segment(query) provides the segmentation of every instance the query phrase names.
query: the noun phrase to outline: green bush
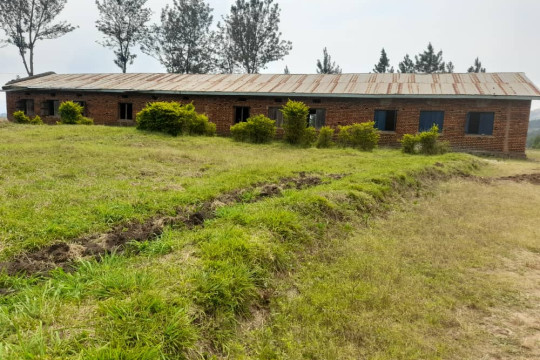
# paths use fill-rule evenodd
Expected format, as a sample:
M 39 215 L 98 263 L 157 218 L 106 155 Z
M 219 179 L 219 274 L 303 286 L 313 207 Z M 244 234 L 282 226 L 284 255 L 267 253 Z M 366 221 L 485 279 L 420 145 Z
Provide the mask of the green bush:
M 300 144 L 305 147 L 311 147 L 317 141 L 317 137 L 318 135 L 317 130 L 313 127 L 309 127 L 307 128 L 306 128 L 302 137 Z
M 27 117 L 23 111 L 16 111 L 13 115 L 15 123 L 24 124 L 28 124 L 30 123 L 30 119 L 28 116 Z
M 293 101 L 289 100 L 285 106 L 281 109 L 284 121 L 283 123 L 284 135 L 286 141 L 292 144 L 299 144 L 303 142 L 307 126 L 307 120 L 309 113 L 309 107 L 302 102 Z
M 149 104 L 136 115 L 137 129 L 142 130 L 163 132 L 175 136 L 183 134 L 194 135 L 215 135 L 216 129 L 215 124 L 210 123 L 208 119 L 205 115 L 196 113 L 194 104 L 182 105 L 176 102 L 155 102 Z
M 328 148 L 332 146 L 334 144 L 332 140 L 333 138 L 334 133 L 334 129 L 328 126 L 325 126 L 320 129 L 318 137 L 316 143 L 316 147 L 319 148 Z
M 82 116 L 83 108 L 82 106 L 72 101 L 66 101 L 61 104 L 58 109 L 60 117 L 60 124 L 75 124 L 79 121 Z
M 87 117 L 81 116 L 77 122 L 77 124 L 84 125 L 93 125 L 94 123 L 93 119 Z
M 366 122 L 362 123 L 358 123 L 347 126 L 339 126 L 338 143 L 342 146 L 357 148 L 366 151 L 371 151 L 377 147 L 380 136 L 377 130 L 374 126 L 375 122 Z
M 403 153 L 414 154 L 419 152 L 419 137 L 416 135 L 408 134 L 404 134 L 403 138 L 400 140 L 402 147 L 402 151 Z
M 438 140 L 440 135 L 438 126 L 434 125 L 430 130 L 416 135 L 406 134 L 403 137 L 400 141 L 402 145 L 402 152 L 412 154 L 417 154 L 419 153 L 427 155 L 444 154 L 450 150 L 450 146 L 448 142 L 442 142 Z
M 60 116 L 60 120 L 57 124 L 71 124 L 92 125 L 94 124 L 93 120 L 82 115 L 84 108 L 79 104 L 72 101 L 67 101 L 60 104 L 58 111 Z
M 43 125 L 43 122 L 40 116 L 36 115 L 33 119 L 30 120 L 30 123 L 33 125 Z
M 191 110 L 191 108 L 186 108 L 183 113 L 188 119 L 187 125 L 188 129 L 187 133 L 190 135 L 201 135 L 214 136 L 216 133 L 216 124 L 210 122 L 207 116 L 203 114 L 199 114 L 195 112 L 195 109 Z M 195 113 L 195 116 L 190 115 Z
M 37 115 L 33 118 L 28 117 L 23 111 L 16 111 L 13 115 L 15 123 L 23 124 L 42 125 L 43 123 L 42 119 Z
M 241 122 L 239 123 L 234 125 L 230 127 L 230 129 L 231 137 L 236 141 L 246 142 L 250 141 L 249 127 L 247 122 Z
M 274 138 L 276 131 L 275 121 L 263 115 L 256 115 L 247 119 L 247 121 L 236 124 L 230 128 L 233 139 L 237 141 L 240 141 L 256 143 L 265 143 L 269 142 Z

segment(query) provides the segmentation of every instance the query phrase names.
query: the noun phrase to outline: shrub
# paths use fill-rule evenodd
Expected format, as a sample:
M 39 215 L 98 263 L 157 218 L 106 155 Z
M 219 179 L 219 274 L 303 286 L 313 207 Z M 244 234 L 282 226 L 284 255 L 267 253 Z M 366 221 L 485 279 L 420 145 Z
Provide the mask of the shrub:
M 30 123 L 33 125 L 43 125 L 43 122 L 40 116 L 36 115 L 33 119 L 30 119 Z
M 255 143 L 263 143 L 270 142 L 274 137 L 276 132 L 276 128 L 275 121 L 270 119 L 263 115 L 257 115 L 252 117 L 247 120 L 248 126 L 251 128 L 249 132 L 251 137 L 251 141 Z
M 358 123 L 347 126 L 339 126 L 338 141 L 342 146 L 347 146 L 360 149 L 364 151 L 371 151 L 377 147 L 380 136 L 377 130 L 374 126 L 375 122 L 367 122 L 363 123 Z
M 77 124 L 82 116 L 83 108 L 82 106 L 72 101 L 66 101 L 61 104 L 58 109 L 60 117 L 60 124 Z
M 13 115 L 15 123 L 23 124 L 42 125 L 43 123 L 42 118 L 37 115 L 33 118 L 28 117 L 23 111 L 16 111 Z
M 16 111 L 13 115 L 15 123 L 24 124 L 29 124 L 31 120 L 30 119 L 23 111 Z
M 204 115 L 196 113 L 194 104 L 182 105 L 176 102 L 155 102 L 148 105 L 136 115 L 137 129 L 142 130 L 163 132 L 175 136 L 182 134 L 197 135 L 214 135 L 216 131 L 216 125 L 209 122 L 208 118 Z
M 249 127 L 247 122 L 241 122 L 239 123 L 234 125 L 230 127 L 230 131 L 232 138 L 236 141 L 248 142 L 250 138 L 249 131 Z
M 258 143 L 264 143 L 269 142 L 274 138 L 276 131 L 275 121 L 263 115 L 256 115 L 248 118 L 246 122 L 242 122 L 235 125 L 230 128 L 233 139 L 239 141 Z
M 203 114 L 199 114 L 195 112 L 195 108 L 192 110 L 186 106 L 185 110 L 183 111 L 183 115 L 186 116 L 187 121 L 188 133 L 190 135 L 198 135 L 215 136 L 217 128 L 215 124 L 210 122 L 207 116 Z
M 422 132 L 418 135 L 420 146 L 420 151 L 424 154 L 431 155 L 437 153 L 437 142 L 439 135 L 439 130 L 438 126 L 434 125 L 429 131 Z
M 438 126 L 434 125 L 430 130 L 416 135 L 406 134 L 403 137 L 400 141 L 402 145 L 402 150 L 404 153 L 415 154 L 419 153 L 427 155 L 444 154 L 450 150 L 450 146 L 448 142 L 442 142 L 438 140 L 440 135 Z
M 419 150 L 419 137 L 416 135 L 409 134 L 405 134 L 401 140 L 400 141 L 402 145 L 402 152 L 410 154 L 414 154 L 418 152 Z
M 328 148 L 332 146 L 334 144 L 332 140 L 334 133 L 334 129 L 328 126 L 325 126 L 320 129 L 316 144 L 317 149 L 318 148 Z
M 283 123 L 284 135 L 286 141 L 292 144 L 300 144 L 304 136 L 305 131 L 306 133 L 307 120 L 309 113 L 309 107 L 303 103 L 289 100 L 285 106 L 281 110 L 284 121 Z
M 77 124 L 84 125 L 93 125 L 94 123 L 93 119 L 87 117 L 81 116 L 77 122 Z
M 306 128 L 302 137 L 300 144 L 305 147 L 311 147 L 317 140 L 317 135 L 318 137 L 317 130 L 313 127 L 309 127 L 307 128 Z

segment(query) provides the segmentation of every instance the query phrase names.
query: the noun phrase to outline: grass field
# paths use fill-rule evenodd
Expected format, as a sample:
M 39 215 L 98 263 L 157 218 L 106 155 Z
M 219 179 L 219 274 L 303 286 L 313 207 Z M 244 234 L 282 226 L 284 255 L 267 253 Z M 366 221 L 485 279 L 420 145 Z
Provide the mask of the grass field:
M 140 133 L 133 129 L 94 127 L 36 127 L 0 125 L 0 256 L 5 262 L 26 251 L 90 234 L 105 232 L 115 225 L 166 215 L 212 203 L 213 215 L 202 226 L 168 225 L 159 237 L 129 243 L 120 251 L 98 259 L 80 258 L 73 273 L 56 269 L 46 276 L 0 276 L 0 359 L 9 359 L 359 359 L 477 359 L 479 354 L 533 355 L 519 341 L 532 341 L 525 325 L 499 341 L 493 341 L 493 330 L 501 324 L 482 320 L 495 313 L 502 324 L 515 307 L 534 315 L 534 298 L 522 295 L 535 289 L 517 286 L 512 270 L 530 275 L 524 265 L 540 252 L 537 226 L 539 193 L 535 185 L 506 182 L 488 183 L 461 179 L 438 185 L 439 180 L 453 175 L 474 173 L 495 177 L 507 172 L 535 172 L 540 164 L 530 161 L 490 161 L 479 170 L 479 160 L 461 153 L 432 157 L 402 155 L 399 151 L 382 149 L 369 153 L 338 149 L 296 149 L 280 143 L 262 146 L 235 143 L 223 138 L 178 138 Z M 296 187 L 286 185 L 297 177 L 316 177 L 320 181 Z M 226 202 L 223 194 L 235 194 L 234 201 Z

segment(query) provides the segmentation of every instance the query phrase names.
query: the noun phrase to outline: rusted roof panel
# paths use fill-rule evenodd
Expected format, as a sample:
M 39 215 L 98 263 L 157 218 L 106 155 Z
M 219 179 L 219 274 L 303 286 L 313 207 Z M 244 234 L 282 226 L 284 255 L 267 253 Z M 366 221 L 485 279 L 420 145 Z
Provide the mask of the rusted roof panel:
M 198 75 L 164 74 L 62 74 L 47 73 L 29 78 L 21 79 L 8 83 L 3 89 L 8 91 L 25 90 L 56 90 L 119 92 L 154 92 L 165 93 L 231 95 L 237 94 L 248 95 L 326 96 L 347 97 L 478 97 L 489 98 L 498 97 L 532 99 L 540 99 L 540 90 L 522 73 L 438 74 L 348 74 L 332 75 L 312 74 L 308 75 L 258 74 L 220 74 Z

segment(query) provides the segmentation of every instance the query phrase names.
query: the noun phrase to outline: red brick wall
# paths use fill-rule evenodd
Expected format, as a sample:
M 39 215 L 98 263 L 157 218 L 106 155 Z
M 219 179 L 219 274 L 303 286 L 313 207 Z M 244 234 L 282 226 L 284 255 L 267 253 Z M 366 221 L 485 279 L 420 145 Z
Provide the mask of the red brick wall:
M 420 110 L 439 110 L 445 112 L 442 139 L 447 140 L 457 149 L 523 155 L 525 151 L 526 139 L 531 102 L 512 100 L 479 100 L 379 99 L 350 99 L 320 98 L 320 103 L 315 103 L 315 99 L 307 98 L 294 98 L 306 103 L 309 107 L 326 109 L 326 124 L 333 127 L 358 122 L 373 121 L 375 110 L 398 110 L 398 115 L 396 132 L 381 132 L 381 145 L 397 146 L 400 138 L 406 133 L 416 133 L 418 129 Z M 97 125 L 119 125 L 119 103 L 124 102 L 133 103 L 134 114 L 141 110 L 147 102 L 158 101 L 178 101 L 184 103 L 193 101 L 198 111 L 207 114 L 212 122 L 216 123 L 219 134 L 227 134 L 234 120 L 234 106 L 250 106 L 252 115 L 261 113 L 267 115 L 269 107 L 282 106 L 288 98 L 281 98 L 281 102 L 275 102 L 280 98 L 268 97 L 154 95 L 140 94 L 88 93 L 48 92 L 7 92 L 7 107 L 10 120 L 15 108 L 16 102 L 21 99 L 34 99 L 35 113 L 40 115 L 42 101 L 47 100 L 64 100 L 86 101 L 86 115 L 94 119 Z M 466 116 L 469 111 L 495 112 L 493 136 L 466 135 L 465 130 Z M 45 122 L 54 124 L 58 118 L 44 117 Z

